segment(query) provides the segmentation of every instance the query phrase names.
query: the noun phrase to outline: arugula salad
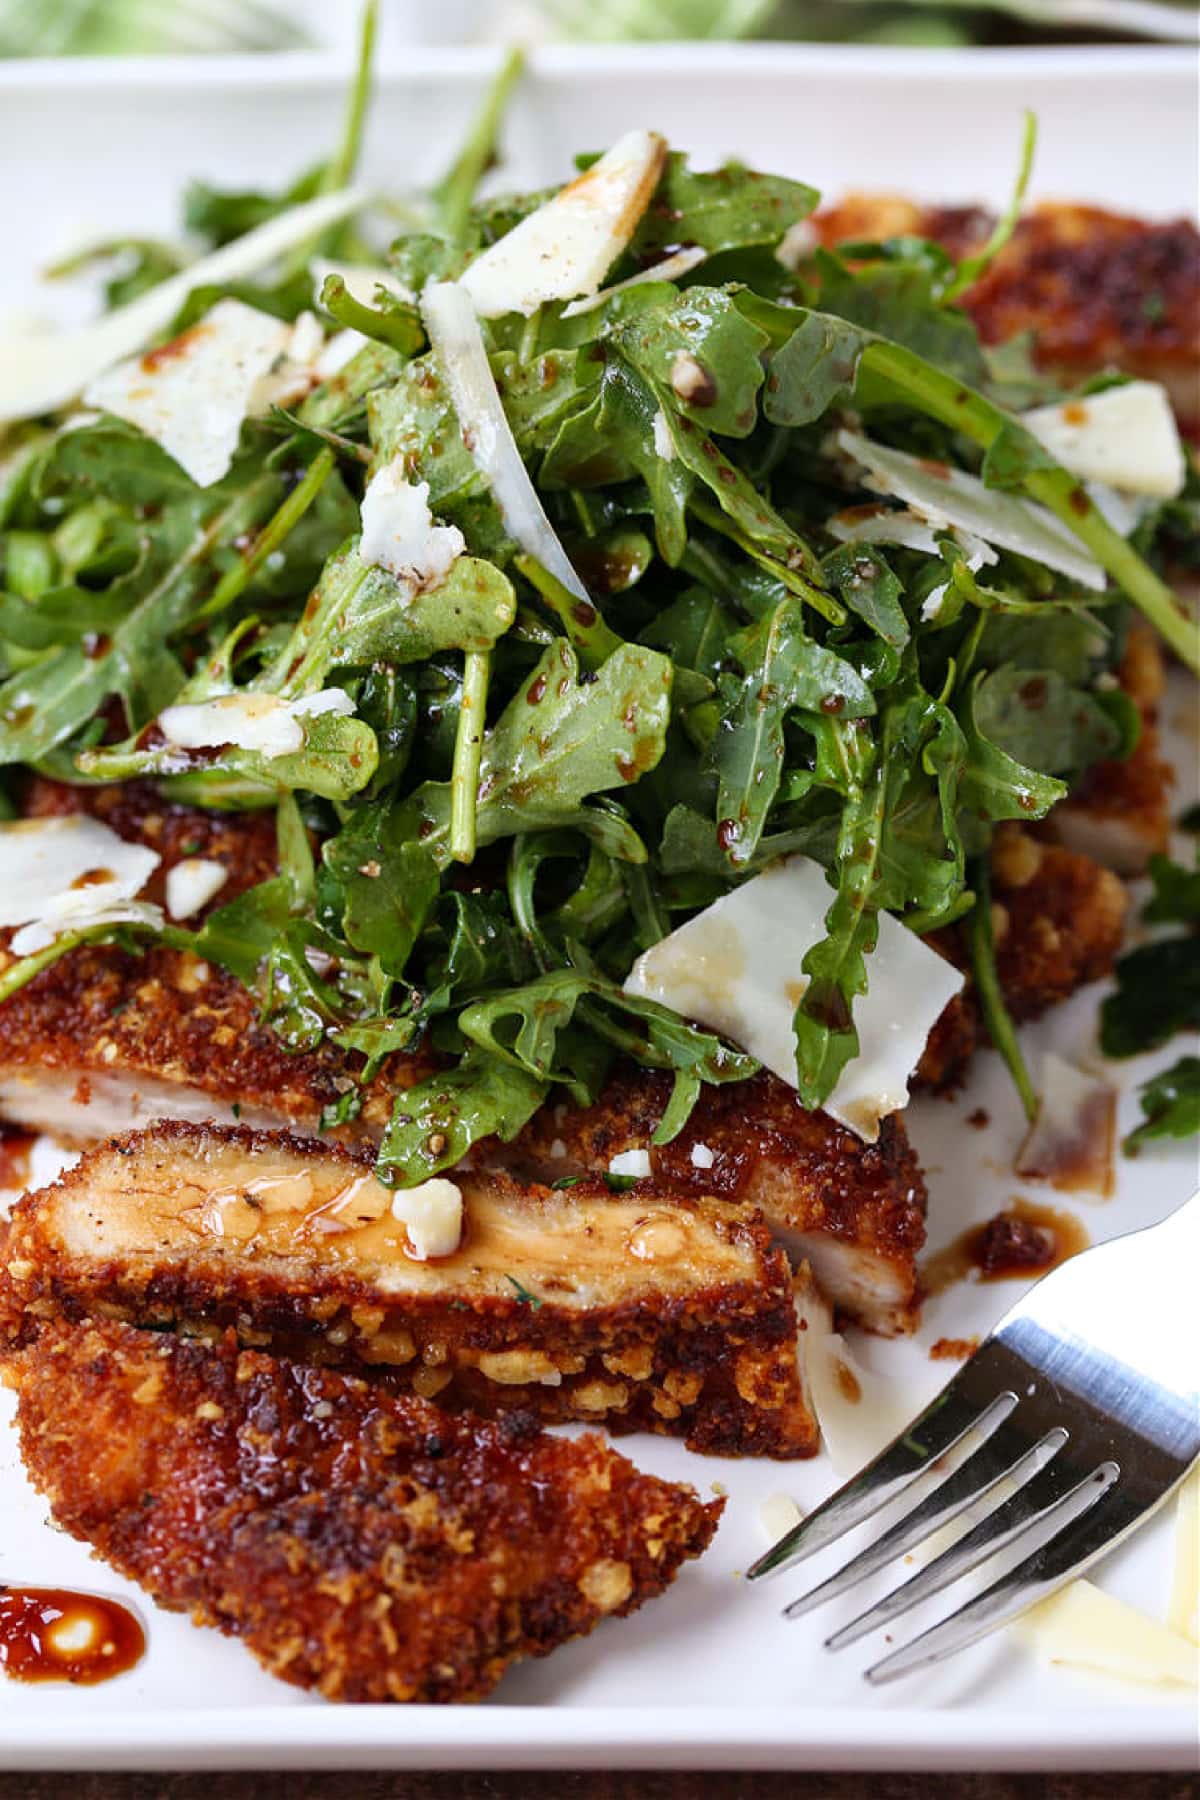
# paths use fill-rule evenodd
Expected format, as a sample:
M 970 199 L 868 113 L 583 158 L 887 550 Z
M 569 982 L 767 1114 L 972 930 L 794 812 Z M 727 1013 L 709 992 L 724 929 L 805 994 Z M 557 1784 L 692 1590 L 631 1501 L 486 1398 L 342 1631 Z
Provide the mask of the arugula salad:
M 352 185 L 368 88 L 371 13 L 340 149 L 280 195 L 190 188 L 184 218 L 203 255 L 140 239 L 106 245 L 108 314 L 68 350 L 26 361 L 7 390 L 0 503 L 0 765 L 79 784 L 153 777 L 167 797 L 229 811 L 275 810 L 280 872 L 194 925 L 129 896 L 28 938 L 0 974 L 1 999 L 82 941 L 189 948 L 242 980 L 285 1045 L 300 1051 L 330 1039 L 361 1058 L 361 1084 L 396 1050 L 432 1047 L 442 1071 L 398 1096 L 378 1168 L 391 1184 L 423 1182 L 491 1134 L 512 1139 L 557 1083 L 585 1104 L 619 1055 L 675 1076 L 660 1142 L 679 1132 L 704 1084 L 743 1080 L 759 1066 L 748 1050 L 626 982 L 636 959 L 787 856 L 820 867 L 825 885 L 791 1020 L 792 1081 L 804 1106 L 822 1107 L 856 1059 L 882 924 L 907 942 L 967 919 L 987 1023 L 1032 1104 L 1031 1088 L 989 964 L 988 847 L 999 822 L 1041 820 L 1093 763 L 1130 752 L 1139 715 L 1113 678 L 1130 619 L 1140 611 L 1194 670 L 1197 636 L 1163 574 L 1200 542 L 1200 493 L 1159 390 L 1102 378 L 1089 391 L 1094 432 L 1080 432 L 1021 342 L 985 349 L 958 302 L 1016 223 L 1032 151 L 1031 128 L 1013 202 L 982 254 L 957 267 L 932 243 L 908 238 L 815 252 L 805 226 L 815 190 L 735 163 L 703 173 L 649 130 L 630 132 L 560 190 L 479 196 L 518 62 L 505 65 L 459 157 L 428 196 L 385 205 Z M 1196 1111 L 1192 1066 L 1148 1108 L 1153 1118 Z M 327 1127 L 354 1117 L 362 1084 L 328 1111 Z M 1178 870 L 1165 917 L 1191 917 Z

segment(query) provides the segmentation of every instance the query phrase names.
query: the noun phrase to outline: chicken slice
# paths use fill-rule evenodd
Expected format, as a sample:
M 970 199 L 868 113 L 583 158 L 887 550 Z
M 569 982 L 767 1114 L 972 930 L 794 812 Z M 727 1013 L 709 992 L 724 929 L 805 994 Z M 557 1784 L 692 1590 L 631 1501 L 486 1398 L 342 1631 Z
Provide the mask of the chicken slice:
M 522 1175 L 545 1180 L 584 1171 L 602 1174 L 614 1158 L 639 1149 L 647 1155 L 651 1176 L 641 1184 L 649 1192 L 662 1183 L 680 1193 L 707 1194 L 760 1207 L 774 1237 L 785 1246 L 795 1265 L 808 1261 L 827 1299 L 862 1324 L 885 1335 L 913 1330 L 918 1315 L 917 1256 L 925 1241 L 926 1186 L 899 1117 L 884 1119 L 877 1142 L 870 1146 L 822 1112 L 806 1111 L 791 1088 L 767 1072 L 745 1082 L 706 1088 L 683 1131 L 666 1146 L 651 1142 L 672 1090 L 670 1076 L 627 1066 L 616 1074 L 593 1107 L 578 1109 L 563 1103 L 543 1108 L 503 1154 Z
M 21 1332 L 25 1318 L 102 1316 L 211 1334 L 233 1326 L 241 1341 L 308 1361 L 375 1370 L 397 1389 L 488 1415 L 524 1409 L 549 1422 L 579 1420 L 680 1435 L 694 1450 L 790 1457 L 814 1454 L 819 1436 L 802 1381 L 790 1267 L 753 1207 L 677 1192 L 664 1182 L 616 1195 L 597 1179 L 564 1190 L 520 1185 L 505 1174 L 461 1173 L 461 1241 L 449 1254 L 416 1260 L 412 1228 L 402 1222 L 422 1190 L 389 1191 L 373 1177 L 370 1155 L 289 1136 L 175 1123 L 118 1139 L 91 1151 L 59 1181 L 15 1206 L 0 1264 L 8 1269 L 8 1304 L 0 1303 L 0 1336 Z
M 164 1605 L 240 1639 L 271 1673 L 337 1700 L 445 1702 L 480 1698 L 519 1657 L 540 1655 L 663 1592 L 685 1560 L 704 1551 L 716 1527 L 722 1503 L 701 1503 L 692 1489 L 643 1475 L 593 1434 L 571 1441 L 547 1436 L 526 1414 L 491 1423 L 386 1392 L 330 1370 L 303 1367 L 238 1347 L 231 1334 L 211 1345 L 143 1331 L 109 1319 L 78 1327 L 58 1318 L 7 1359 L 4 1379 L 16 1392 L 21 1452 L 31 1480 L 49 1502 L 54 1521 Z

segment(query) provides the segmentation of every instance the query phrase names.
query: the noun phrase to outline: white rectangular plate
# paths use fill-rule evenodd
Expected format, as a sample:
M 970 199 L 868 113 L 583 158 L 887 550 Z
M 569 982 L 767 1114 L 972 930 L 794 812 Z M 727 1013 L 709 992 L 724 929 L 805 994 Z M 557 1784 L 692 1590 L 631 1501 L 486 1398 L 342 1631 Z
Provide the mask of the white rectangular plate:
M 788 1626 L 778 1612 L 802 1578 L 750 1589 L 737 1575 L 765 1546 L 758 1505 L 781 1490 L 807 1508 L 837 1483 L 826 1456 L 807 1464 L 721 1463 L 649 1437 L 623 1443 L 643 1467 L 730 1494 L 714 1549 L 643 1613 L 509 1675 L 494 1702 L 475 1708 L 333 1708 L 273 1681 L 236 1645 L 157 1610 L 44 1523 L 44 1507 L 23 1481 L 10 1431 L 0 1431 L 0 1581 L 71 1585 L 121 1595 L 148 1624 L 149 1654 L 135 1671 L 104 1687 L 71 1690 L 0 1682 L 0 1767 L 480 1767 L 1109 1768 L 1189 1765 L 1195 1753 L 1195 1700 L 1048 1669 L 1012 1632 L 915 1681 L 870 1693 L 859 1678 L 866 1656 L 822 1650 L 824 1616 Z M 837 192 L 852 186 L 884 188 L 938 201 L 1004 203 L 1014 172 L 1022 108 L 1034 107 L 1043 127 L 1035 191 L 1161 215 L 1195 210 L 1196 121 L 1190 51 L 894 53 L 773 46 L 543 54 L 506 123 L 504 185 L 549 182 L 563 175 L 575 150 L 599 147 L 633 124 L 654 125 L 705 165 L 731 153 Z M 30 271 L 73 239 L 170 231 L 183 183 L 193 174 L 241 187 L 281 180 L 321 155 L 335 137 L 342 79 L 326 62 L 291 60 L 0 67 L 0 166 L 22 171 L 0 199 L 0 310 L 38 300 Z M 958 1100 L 916 1102 L 910 1119 L 931 1185 L 930 1241 L 934 1249 L 1006 1204 L 1020 1185 L 1011 1172 L 1023 1125 L 999 1059 L 985 1054 Z M 418 185 L 441 169 L 493 59 L 481 52 L 423 52 L 383 74 L 374 106 L 366 174 L 392 189 Z M 982 1333 L 1022 1289 L 1006 1283 L 954 1288 L 931 1301 L 914 1342 L 855 1341 L 867 1384 L 857 1418 L 865 1460 L 954 1370 L 928 1358 L 934 1340 Z M 1118 1197 L 1103 1207 L 1064 1201 L 1099 1239 L 1161 1217 L 1196 1183 L 1195 1147 L 1184 1144 L 1120 1166 Z M 1164 1515 L 1103 1569 L 1103 1585 L 1161 1617 L 1170 1576 L 1172 1520 Z M 1099 990 L 1088 990 L 1027 1036 L 1027 1045 L 1094 1055 Z M 1181 682 L 1168 701 L 1182 767 L 1195 767 L 1195 689 Z M 1136 1120 L 1135 1085 L 1179 1052 L 1118 1068 L 1121 1130 Z M 991 1120 L 983 1132 L 964 1122 L 980 1106 Z M 829 1610 L 829 1626 L 850 1615 L 851 1602 Z

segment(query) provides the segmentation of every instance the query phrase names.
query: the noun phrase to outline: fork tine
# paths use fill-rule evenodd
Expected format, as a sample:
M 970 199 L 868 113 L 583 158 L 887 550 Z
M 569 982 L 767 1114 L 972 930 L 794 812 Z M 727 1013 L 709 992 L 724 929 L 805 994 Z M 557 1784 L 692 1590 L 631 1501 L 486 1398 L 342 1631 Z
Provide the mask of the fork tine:
M 961 1514 L 974 1501 L 989 1494 L 1003 1480 L 1023 1484 L 1043 1469 L 1068 1440 L 1068 1431 L 1058 1426 L 1033 1445 L 1024 1448 L 1025 1440 L 1013 1427 L 1003 1426 L 915 1508 L 835 1573 L 785 1608 L 784 1617 L 797 1618 L 862 1581 Z
M 817 1552 L 878 1511 L 930 1468 L 935 1459 L 955 1447 L 972 1429 L 991 1435 L 1018 1403 L 1015 1392 L 997 1393 L 984 1408 L 964 1394 L 955 1378 L 905 1432 L 882 1451 L 866 1468 L 832 1495 L 754 1562 L 747 1572 L 747 1579 L 755 1579 Z
M 1110 1462 L 1083 1479 L 1053 1463 L 985 1517 L 982 1521 L 923 1569 L 827 1639 L 827 1648 L 841 1648 L 906 1612 L 919 1603 L 937 1593 L 1022 1536 L 1038 1533 L 1041 1526 L 1062 1514 L 1062 1527 L 1095 1504 L 1120 1473 L 1116 1464 Z
M 1109 1494 L 1120 1473 L 1115 1463 L 1104 1463 L 1058 1503 L 1049 1516 L 1060 1512 L 1067 1515 L 1049 1540 L 1044 1539 L 1030 1555 L 977 1596 L 866 1671 L 865 1678 L 877 1686 L 954 1655 L 1060 1589 L 1112 1549 L 1116 1540 L 1106 1518 L 1090 1518 L 1092 1508 Z

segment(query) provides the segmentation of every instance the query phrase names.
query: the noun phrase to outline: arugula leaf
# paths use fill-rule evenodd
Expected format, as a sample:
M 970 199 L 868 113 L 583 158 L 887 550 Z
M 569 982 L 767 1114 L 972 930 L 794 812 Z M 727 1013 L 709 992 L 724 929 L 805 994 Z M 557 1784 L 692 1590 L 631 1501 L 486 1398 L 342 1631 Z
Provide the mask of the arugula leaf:
M 848 608 L 866 621 L 883 640 L 897 650 L 902 650 L 910 639 L 910 628 L 902 606 L 903 587 L 881 553 L 868 545 L 846 545 L 823 559 L 821 566 L 824 579 L 838 591 Z
M 729 648 L 744 670 L 740 683 L 726 677 L 721 688 L 725 703 L 714 755 L 719 778 L 718 833 L 732 866 L 741 866 L 753 855 L 778 790 L 784 757 L 784 720 L 792 709 L 857 718 L 875 714 L 875 698 L 856 669 L 832 650 L 813 641 L 806 633 L 800 603 L 789 596 L 770 614 L 731 639 Z
M 988 737 L 978 718 L 982 696 L 984 718 L 1022 744 L 1035 733 L 1026 731 L 1028 705 L 1024 706 L 1025 718 L 1010 706 L 1013 671 L 998 670 L 994 674 L 980 673 L 969 686 L 962 710 L 961 721 L 967 745 L 967 762 L 962 781 L 962 796 L 967 805 L 984 820 L 1042 818 L 1068 791 L 1067 783 L 1021 762 Z M 998 689 L 986 693 L 987 684 L 1001 678 Z
M 757 395 L 764 379 L 761 356 L 770 339 L 738 310 L 732 296 L 725 290 L 695 286 L 680 294 L 669 284 L 654 283 L 616 297 L 607 308 L 608 331 L 624 357 L 656 387 L 669 387 L 682 413 L 712 433 L 745 437 L 753 430 L 758 418 Z
M 484 740 L 478 789 L 477 840 L 482 845 L 518 832 L 584 823 L 583 801 L 590 796 L 627 785 L 655 766 L 663 752 L 670 712 L 671 664 L 666 657 L 639 645 L 627 644 L 614 651 L 591 681 L 581 681 L 577 657 L 565 639 L 551 645 Z M 424 841 L 434 854 L 444 855 L 449 823 L 449 784 L 426 783 L 413 798 Z
M 1134 1155 L 1147 1143 L 1164 1138 L 1187 1138 L 1200 1132 L 1200 1058 L 1185 1055 L 1169 1068 L 1142 1085 L 1139 1092 L 1144 1121 L 1124 1139 L 1123 1148 L 1127 1154 Z
M 385 800 L 357 809 L 337 835 L 327 840 L 323 848 L 323 862 L 337 882 L 341 900 L 341 926 L 349 945 L 379 958 L 382 969 L 391 976 L 402 976 L 414 945 L 428 919 L 439 891 L 440 877 L 437 862 L 422 843 L 408 834 L 403 813 Z
M 1200 853 L 1195 868 L 1189 870 L 1163 854 L 1157 853 L 1150 858 L 1148 873 L 1154 888 L 1154 894 L 1143 910 L 1143 917 L 1149 922 L 1161 923 L 1174 922 L 1195 925 L 1200 922 Z
M 413 1186 L 460 1162 L 474 1144 L 493 1134 L 503 1142 L 511 1141 L 541 1104 L 549 1085 L 515 1064 L 471 1046 L 456 1067 L 443 1071 L 397 1094 L 390 1120 L 380 1145 L 375 1171 L 383 1183 L 397 1187 Z
M 1191 934 L 1145 945 L 1121 957 L 1116 965 L 1117 990 L 1104 999 L 1101 1009 L 1101 1046 L 1106 1056 L 1123 1058 L 1159 1047 L 1178 1031 L 1200 1028 L 1200 937 Z
M 659 260 L 681 242 L 681 225 L 687 242 L 701 246 L 711 254 L 757 245 L 775 245 L 791 225 L 808 216 L 820 201 L 818 191 L 802 183 L 758 173 L 733 160 L 709 174 L 692 172 L 683 156 L 672 152 L 654 196 L 630 246 L 630 257 L 640 267 Z

